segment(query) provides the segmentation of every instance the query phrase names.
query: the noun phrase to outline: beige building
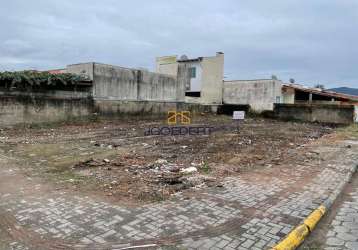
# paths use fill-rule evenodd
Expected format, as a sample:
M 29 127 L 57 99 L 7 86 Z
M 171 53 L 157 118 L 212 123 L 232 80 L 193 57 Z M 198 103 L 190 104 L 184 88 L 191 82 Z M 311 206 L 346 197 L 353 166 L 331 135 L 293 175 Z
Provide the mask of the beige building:
M 223 98 L 223 103 L 232 105 L 236 104 L 243 105 L 250 105 L 251 109 L 257 112 L 261 112 L 267 110 L 273 110 L 274 106 L 274 103 L 279 103 L 283 102 L 282 93 L 282 81 L 278 80 L 270 79 L 260 79 L 256 80 L 242 80 L 224 81 Z
M 281 80 L 269 79 L 258 79 L 256 80 L 244 80 L 224 81 L 223 96 L 223 104 L 232 105 L 249 105 L 253 111 L 260 112 L 274 109 L 274 104 L 331 104 L 344 105 L 342 104 L 354 105 L 358 105 L 358 98 L 353 96 L 307 87 L 297 84 L 284 84 Z
M 186 87 L 186 102 L 192 103 L 211 104 L 222 104 L 222 95 L 224 71 L 224 53 L 218 52 L 214 57 L 201 57 L 192 59 L 188 59 L 186 56 L 182 56 L 179 60 L 177 56 L 170 56 L 160 57 L 156 59 L 156 72 L 158 73 L 177 76 L 179 65 L 186 65 L 190 72 L 190 80 Z

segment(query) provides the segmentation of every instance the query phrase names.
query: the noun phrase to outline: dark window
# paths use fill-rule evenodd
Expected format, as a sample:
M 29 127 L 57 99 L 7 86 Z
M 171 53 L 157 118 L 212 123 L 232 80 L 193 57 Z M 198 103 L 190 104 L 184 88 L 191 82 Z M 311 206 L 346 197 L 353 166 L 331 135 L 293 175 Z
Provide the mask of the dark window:
M 190 70 L 190 77 L 192 78 L 196 78 L 196 68 L 194 67 L 192 67 L 188 70 Z
M 186 96 L 189 97 L 201 97 L 201 92 L 186 92 Z

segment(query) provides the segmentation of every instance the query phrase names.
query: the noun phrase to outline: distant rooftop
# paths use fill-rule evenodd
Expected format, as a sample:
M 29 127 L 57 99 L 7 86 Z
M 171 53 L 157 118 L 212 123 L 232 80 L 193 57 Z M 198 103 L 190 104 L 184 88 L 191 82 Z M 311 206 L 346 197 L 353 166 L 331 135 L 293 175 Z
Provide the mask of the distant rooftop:
M 179 63 L 182 62 L 198 62 L 202 61 L 203 57 L 197 57 L 199 58 L 188 59 L 190 58 L 186 59 L 180 59 L 176 61 L 179 62 Z
M 303 85 L 297 84 L 283 84 L 283 87 L 286 88 L 291 88 L 305 92 L 307 92 L 324 96 L 328 96 L 334 98 L 339 98 L 354 101 L 358 101 L 358 96 L 351 95 L 339 93 L 333 91 L 327 90 L 323 90 L 319 88 L 315 88 L 309 87 Z

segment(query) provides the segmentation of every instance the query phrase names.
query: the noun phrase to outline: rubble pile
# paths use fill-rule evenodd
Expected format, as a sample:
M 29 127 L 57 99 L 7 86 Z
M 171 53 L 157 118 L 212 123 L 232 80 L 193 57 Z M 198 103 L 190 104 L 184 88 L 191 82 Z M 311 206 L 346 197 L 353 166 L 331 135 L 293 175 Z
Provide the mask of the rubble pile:
M 123 195 L 124 190 L 129 197 L 145 201 L 162 200 L 175 193 L 192 188 L 204 188 L 202 187 L 217 185 L 217 179 L 199 173 L 200 164 L 193 163 L 189 166 L 180 165 L 175 163 L 168 162 L 168 160 L 159 158 L 155 161 L 148 164 L 144 164 L 144 159 L 135 154 L 133 155 L 126 155 L 119 158 L 111 160 L 107 159 L 91 159 L 77 163 L 72 168 L 79 173 L 94 177 L 98 182 L 103 183 L 103 187 L 109 197 L 118 194 Z

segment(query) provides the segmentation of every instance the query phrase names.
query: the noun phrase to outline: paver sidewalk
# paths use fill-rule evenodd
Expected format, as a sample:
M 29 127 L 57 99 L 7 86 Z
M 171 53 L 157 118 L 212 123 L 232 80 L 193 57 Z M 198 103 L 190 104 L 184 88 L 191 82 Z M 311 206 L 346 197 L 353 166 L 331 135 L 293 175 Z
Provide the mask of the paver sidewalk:
M 325 249 L 330 250 L 343 249 L 341 250 L 347 249 L 354 250 L 358 249 L 358 187 L 350 194 L 352 201 L 346 201 L 341 205 L 335 218 L 331 223 L 331 227 L 326 236 L 326 245 Z
M 179 193 L 169 201 L 137 207 L 129 207 L 119 204 L 115 205 L 95 200 L 91 198 L 49 190 L 45 195 L 36 191 L 43 188 L 31 180 L 25 179 L 18 182 L 15 189 L 10 190 L 5 188 L 8 183 L 19 178 L 18 170 L 8 158 L 1 157 L 0 166 L 0 229 L 9 233 L 9 242 L 12 249 L 127 249 L 134 246 L 143 246 L 155 249 L 160 248 L 164 249 L 168 247 L 182 249 L 266 249 L 275 244 L 305 217 L 337 190 L 345 184 L 358 163 L 358 145 L 347 146 L 347 141 L 310 146 L 307 150 L 321 157 L 316 157 L 309 161 L 303 161 L 299 164 L 293 163 L 264 169 L 249 177 L 243 176 L 227 179 L 222 188 L 216 187 L 197 192 L 190 197 Z M 27 190 L 32 185 L 32 192 Z

